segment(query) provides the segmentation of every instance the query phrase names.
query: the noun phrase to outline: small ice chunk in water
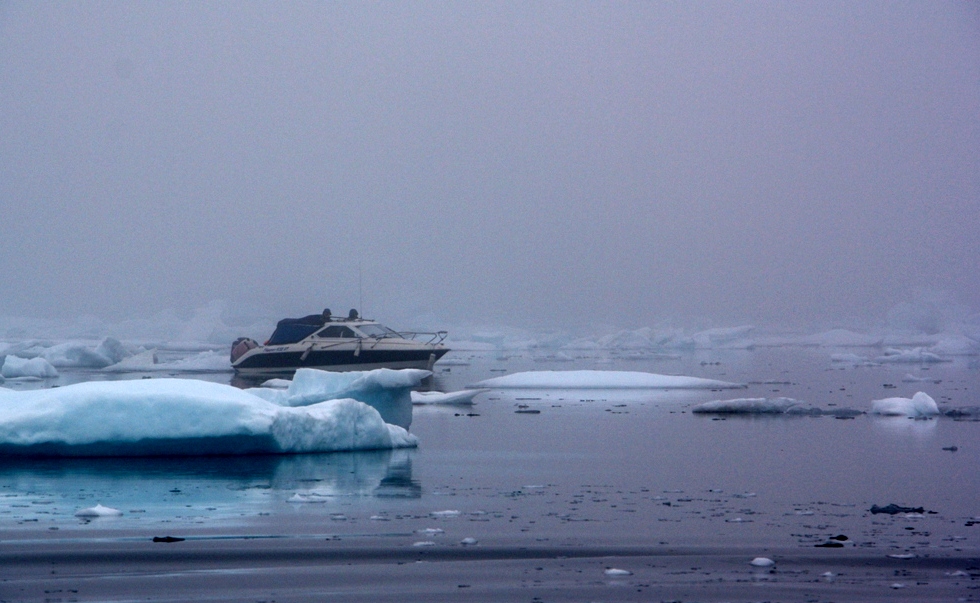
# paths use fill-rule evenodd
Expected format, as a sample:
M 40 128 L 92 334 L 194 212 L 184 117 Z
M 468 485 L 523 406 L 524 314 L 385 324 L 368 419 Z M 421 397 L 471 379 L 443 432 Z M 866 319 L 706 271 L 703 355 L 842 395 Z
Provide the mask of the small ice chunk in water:
M 120 510 L 98 504 L 96 506 L 88 508 L 82 509 L 75 513 L 75 517 L 86 518 L 109 517 L 121 516 L 123 514 Z
M 632 572 L 623 569 L 613 568 L 607 568 L 604 572 L 605 575 L 612 576 L 625 576 L 632 575 Z
M 460 544 L 465 546 L 474 545 L 478 544 L 478 540 L 476 538 L 470 537 L 466 537 L 466 538 L 461 539 Z
M 771 567 L 775 565 L 775 562 L 771 559 L 764 557 L 756 557 L 749 563 L 755 567 Z
M 437 511 L 431 512 L 431 515 L 435 517 L 456 517 L 460 515 L 460 511 L 456 510 L 443 510 L 441 511 Z
M 411 391 L 411 397 L 412 403 L 417 405 L 434 404 L 457 405 L 473 405 L 473 400 L 476 396 L 490 390 L 486 389 L 467 389 L 461 391 L 445 393 L 432 391 L 428 392 Z
M 444 533 L 444 530 L 439 528 L 428 528 L 416 530 L 416 533 L 431 536 Z
M 417 541 L 419 542 L 414 542 L 412 546 L 417 547 L 425 547 L 434 546 L 437 544 L 433 541 Z

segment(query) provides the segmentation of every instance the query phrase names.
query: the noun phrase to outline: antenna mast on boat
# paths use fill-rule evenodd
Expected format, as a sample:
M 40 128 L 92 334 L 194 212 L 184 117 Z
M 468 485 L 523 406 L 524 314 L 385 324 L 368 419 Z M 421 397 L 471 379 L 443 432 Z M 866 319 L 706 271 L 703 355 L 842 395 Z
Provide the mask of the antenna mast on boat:
M 359 294 L 358 307 L 360 310 L 362 318 L 365 314 L 363 305 L 362 284 L 362 266 L 359 261 L 358 270 L 358 286 Z

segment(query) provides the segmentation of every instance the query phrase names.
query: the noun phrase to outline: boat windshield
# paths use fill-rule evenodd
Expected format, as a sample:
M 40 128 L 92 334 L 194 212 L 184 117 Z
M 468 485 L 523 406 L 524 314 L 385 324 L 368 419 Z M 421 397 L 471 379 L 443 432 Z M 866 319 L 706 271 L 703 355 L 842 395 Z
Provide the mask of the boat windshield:
M 366 325 L 358 325 L 358 330 L 359 330 L 369 337 L 376 338 L 385 338 L 389 337 L 396 338 L 401 338 L 400 334 L 393 330 L 380 324 L 368 324 Z

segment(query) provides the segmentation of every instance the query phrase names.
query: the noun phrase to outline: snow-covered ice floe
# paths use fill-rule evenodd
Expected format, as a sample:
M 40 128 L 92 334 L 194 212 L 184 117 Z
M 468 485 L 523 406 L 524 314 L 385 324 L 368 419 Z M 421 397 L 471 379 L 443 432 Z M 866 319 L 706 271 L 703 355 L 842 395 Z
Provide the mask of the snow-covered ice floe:
M 799 400 L 783 397 L 776 398 L 744 398 L 725 400 L 717 400 L 698 404 L 691 409 L 691 413 L 710 414 L 779 414 L 784 413 L 801 404 Z
M 284 453 L 306 453 L 410 447 L 418 445 L 416 437 L 397 425 L 386 424 L 378 410 L 367 404 L 348 397 L 336 399 L 323 392 L 317 401 L 308 389 L 302 407 L 279 404 L 257 395 L 255 390 L 241 390 L 228 385 L 188 379 L 136 380 L 80 383 L 55 389 L 16 391 L 0 388 L 0 455 L 75 456 L 122 456 Z
M 940 411 L 934 399 L 924 392 L 917 392 L 911 399 L 907 398 L 897 397 L 876 400 L 872 401 L 872 413 L 885 416 L 924 417 L 939 415 Z
M 510 389 L 715 389 L 744 388 L 745 384 L 740 384 L 716 380 L 685 376 L 675 376 L 641 372 L 625 371 L 575 370 L 571 371 L 535 371 L 516 373 L 481 381 L 466 387 L 471 388 Z

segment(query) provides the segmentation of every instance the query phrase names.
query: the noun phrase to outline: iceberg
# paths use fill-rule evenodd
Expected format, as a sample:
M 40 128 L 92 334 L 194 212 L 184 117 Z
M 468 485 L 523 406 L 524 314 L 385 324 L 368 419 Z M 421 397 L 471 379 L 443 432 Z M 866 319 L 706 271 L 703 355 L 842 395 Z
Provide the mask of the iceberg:
M 466 387 L 470 389 L 484 388 L 495 389 L 678 389 L 722 389 L 745 388 L 744 384 L 695 377 L 663 375 L 652 373 L 628 371 L 575 370 L 571 371 L 538 371 L 522 372 L 484 380 Z
M 51 363 L 40 357 L 28 359 L 21 358 L 17 356 L 9 355 L 5 357 L 0 370 L 0 376 L 7 379 L 41 379 L 58 377 L 59 373 Z
M 980 353 L 980 344 L 973 339 L 962 335 L 952 335 L 941 339 L 935 344 L 928 349 L 928 351 L 942 356 L 972 356 Z
M 780 397 L 776 398 L 744 398 L 725 400 L 717 400 L 695 405 L 690 412 L 700 414 L 782 414 L 799 405 L 800 401 L 791 398 Z
M 255 388 L 248 391 L 278 405 L 294 407 L 302 407 L 329 399 L 350 398 L 367 404 L 378 411 L 385 422 L 409 429 L 412 419 L 412 408 L 411 389 L 420 385 L 423 379 L 431 376 L 432 372 L 419 369 L 379 369 L 368 371 L 332 372 L 314 369 L 302 368 L 297 370 L 293 379 L 285 390 L 278 388 Z
M 838 353 L 836 354 L 831 354 L 831 362 L 837 363 L 859 365 L 864 365 L 873 364 L 866 357 L 851 353 Z
M 94 348 L 85 343 L 73 342 L 67 342 L 51 346 L 42 350 L 39 355 L 56 367 L 63 368 L 103 368 L 118 362 L 130 355 L 121 342 L 112 338 L 107 338 Z
M 697 333 L 692 336 L 697 348 L 702 349 L 713 349 L 717 348 L 726 349 L 752 349 L 755 345 L 754 341 L 744 338 L 755 328 L 749 324 L 744 326 L 708 329 Z
M 143 379 L 123 381 L 85 382 L 54 389 L 18 391 L 0 389 L 0 455 L 59 456 L 125 456 L 307 453 L 408 447 L 417 446 L 417 439 L 399 426 L 386 424 L 377 410 L 354 399 L 330 399 L 299 408 L 281 406 L 251 393 L 228 385 L 189 379 Z
M 872 401 L 872 414 L 888 416 L 900 416 L 916 418 L 939 415 L 940 411 L 934 399 L 924 392 L 918 392 L 911 398 L 896 397 L 877 400 Z

